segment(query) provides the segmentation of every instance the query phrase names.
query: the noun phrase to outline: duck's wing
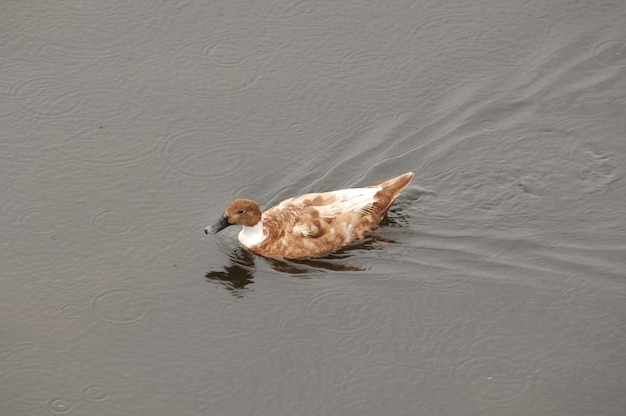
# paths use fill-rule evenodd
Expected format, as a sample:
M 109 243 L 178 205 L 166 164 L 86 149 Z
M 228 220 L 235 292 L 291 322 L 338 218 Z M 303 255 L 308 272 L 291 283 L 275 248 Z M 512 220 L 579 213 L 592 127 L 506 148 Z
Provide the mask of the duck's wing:
M 284 231 L 280 234 L 289 233 L 295 236 L 314 238 L 319 238 L 328 233 L 335 234 L 339 233 L 343 234 L 349 230 L 342 230 L 350 225 L 355 226 L 364 214 L 370 213 L 376 201 L 376 195 L 381 188 L 376 187 L 354 188 L 328 192 L 307 194 L 285 200 L 262 215 L 267 228 L 276 230 L 280 229 Z

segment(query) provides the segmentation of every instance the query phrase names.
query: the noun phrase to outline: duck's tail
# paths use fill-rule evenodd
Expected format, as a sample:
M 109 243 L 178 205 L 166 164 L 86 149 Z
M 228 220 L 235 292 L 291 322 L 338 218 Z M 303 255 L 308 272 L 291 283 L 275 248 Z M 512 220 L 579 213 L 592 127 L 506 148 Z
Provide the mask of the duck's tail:
M 407 173 L 391 179 L 373 185 L 370 187 L 380 187 L 381 189 L 375 196 L 376 201 L 374 204 L 375 211 L 379 212 L 379 220 L 382 219 L 390 207 L 393 203 L 403 191 L 411 182 L 414 176 L 413 172 L 407 172 Z

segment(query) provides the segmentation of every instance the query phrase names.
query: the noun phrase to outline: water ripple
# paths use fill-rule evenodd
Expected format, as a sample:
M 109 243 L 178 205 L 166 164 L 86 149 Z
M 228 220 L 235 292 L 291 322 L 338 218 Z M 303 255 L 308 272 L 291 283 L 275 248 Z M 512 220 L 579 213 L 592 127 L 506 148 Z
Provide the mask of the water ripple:
M 220 178 L 232 178 L 234 173 L 251 162 L 261 149 L 262 143 L 252 141 L 240 136 L 231 137 L 219 140 L 215 138 L 215 130 L 194 129 L 190 128 L 176 131 L 165 138 L 161 144 L 161 152 L 167 163 L 177 172 L 187 177 L 205 180 L 209 178 L 216 180 Z M 215 166 L 220 166 L 219 171 Z
M 615 40 L 609 40 L 596 45 L 593 51 L 595 58 L 604 65 L 609 66 L 621 67 L 626 66 L 626 42 Z
M 29 207 L 20 212 L 15 219 L 15 221 L 20 228 L 25 232 L 32 235 L 40 236 L 51 235 L 56 232 L 55 223 L 55 219 L 48 213 L 36 208 Z
M 63 304 L 58 307 L 58 309 L 62 317 L 66 319 L 76 319 L 80 317 L 80 310 L 76 305 L 72 304 Z
M 108 399 L 109 395 L 107 388 L 104 386 L 96 384 L 91 384 L 86 386 L 81 389 L 82 394 L 86 400 L 94 402 L 99 402 Z
M 75 93 L 74 87 L 63 80 L 52 77 L 35 75 L 20 80 L 10 87 L 9 93 L 13 100 L 21 105 L 24 111 L 29 115 L 36 118 L 52 119 L 65 117 L 68 114 L 72 114 L 79 107 L 79 103 L 75 101 L 64 99 L 69 94 Z
M 153 137 L 146 133 L 144 127 L 126 118 L 138 104 L 139 97 L 131 91 L 118 88 L 101 88 L 88 85 L 80 85 L 68 84 L 55 78 L 43 76 L 35 76 L 20 81 L 12 86 L 11 92 L 15 100 L 20 103 L 27 116 L 52 120 L 71 117 L 81 119 L 97 118 L 101 124 L 90 127 L 78 124 L 72 127 L 69 137 L 60 142 L 50 144 L 47 150 L 87 166 L 114 166 L 134 164 L 146 158 L 155 150 Z
M 505 357 L 493 356 L 479 356 L 465 359 L 454 368 L 454 380 L 458 388 L 476 399 L 493 402 L 508 401 L 524 393 L 528 388 L 534 374 L 533 368 L 528 366 L 526 362 Z
M 35 50 L 37 54 L 43 61 L 51 63 L 59 63 L 64 61 L 68 59 L 72 54 L 71 48 L 66 45 L 52 42 L 43 42 L 36 46 Z
M 93 297 L 91 304 L 93 310 L 98 319 L 111 324 L 122 325 L 134 324 L 143 320 L 147 314 L 148 304 L 147 300 L 124 290 L 113 289 L 104 291 Z
M 78 3 L 72 0 L 57 0 L 55 3 L 55 9 L 73 16 L 97 18 L 102 18 L 118 14 L 123 12 L 127 4 L 125 2 L 117 0 L 112 0 L 104 2 L 96 0 L 83 0 Z
M 96 232 L 109 237 L 122 237 L 130 233 L 135 229 L 129 217 L 121 212 L 113 210 L 99 209 L 89 216 L 89 223 L 95 228 Z
M 256 72 L 247 59 L 248 54 L 243 44 L 231 39 L 228 34 L 219 34 L 208 39 L 198 39 L 194 37 L 178 40 L 170 64 L 174 85 L 190 94 L 204 98 L 210 98 L 212 102 L 219 101 L 231 101 L 249 92 L 257 82 Z M 186 45 L 180 48 L 180 44 Z
M 48 403 L 49 408 L 56 414 L 65 413 L 71 411 L 71 402 L 64 398 L 56 397 L 49 400 Z
M 478 80 L 483 79 L 490 74 L 510 74 L 511 70 L 504 69 L 521 65 L 520 55 L 534 46 L 533 40 L 547 33 L 550 27 L 549 23 L 535 24 L 532 36 L 527 34 L 527 21 L 544 21 L 547 17 L 541 14 L 541 8 L 517 7 L 493 4 L 488 11 L 484 8 L 483 13 L 476 13 L 477 4 L 471 3 L 458 3 L 453 7 L 443 7 L 429 10 L 430 14 L 420 11 L 421 3 L 415 2 L 410 6 L 417 9 L 405 12 L 420 17 L 413 21 L 412 25 L 404 29 L 409 33 L 404 39 L 417 39 L 424 38 L 432 41 L 432 46 L 421 50 L 426 54 L 421 58 L 425 62 L 432 62 L 436 64 L 426 66 L 425 69 L 439 71 L 429 76 L 431 80 L 444 77 L 449 84 L 451 78 L 462 80 L 474 79 Z
M 64 140 L 50 145 L 48 149 L 52 152 L 81 166 L 90 167 L 109 167 L 128 166 L 138 164 L 150 157 L 157 149 L 154 137 L 139 126 L 133 124 L 134 120 L 121 120 L 121 114 L 108 119 L 100 118 L 100 124 L 82 122 L 73 126 Z
M 269 0 L 271 1 L 255 2 L 235 1 L 235 7 L 243 15 L 251 18 L 256 21 L 260 21 L 273 24 L 284 23 L 288 23 L 294 20 L 294 18 L 298 16 L 298 8 L 294 6 L 291 2 L 287 2 L 278 0 Z M 308 9 L 301 4 L 300 10 L 306 11 Z
M 65 412 L 71 409 L 74 403 L 71 394 L 66 395 L 63 391 L 56 391 L 55 395 L 46 399 L 46 395 L 55 390 L 54 386 L 59 386 L 59 380 L 63 373 L 54 367 L 60 363 L 49 356 L 50 350 L 36 343 L 25 342 L 0 347 L 0 382 L 5 400 L 3 407 L 17 405 L 22 409 L 28 408 L 32 414 L 38 414 L 43 410 L 42 405 L 49 411 L 57 413 Z
M 349 336 L 354 336 L 366 333 L 375 334 L 379 332 L 380 328 L 389 323 L 393 316 L 387 308 L 388 304 L 372 302 L 371 298 L 367 296 L 362 297 L 355 294 L 341 291 L 325 291 L 303 301 L 302 305 L 303 313 L 309 316 L 308 320 L 314 326 L 318 326 L 321 331 L 334 335 Z

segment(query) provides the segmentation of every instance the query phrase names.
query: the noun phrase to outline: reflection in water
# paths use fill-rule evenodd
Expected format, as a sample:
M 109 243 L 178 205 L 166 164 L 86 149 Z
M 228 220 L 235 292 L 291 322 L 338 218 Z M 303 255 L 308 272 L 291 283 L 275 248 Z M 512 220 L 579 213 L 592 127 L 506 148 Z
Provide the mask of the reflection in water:
M 241 248 L 237 248 L 230 253 L 230 264 L 224 267 L 224 271 L 211 271 L 205 274 L 206 281 L 212 282 L 216 281 L 222 283 L 235 297 L 243 297 L 243 293 L 248 285 L 253 282 L 254 274 L 254 258 L 251 253 Z
M 366 267 L 350 264 L 346 264 L 345 260 L 354 256 L 354 252 L 360 251 L 379 250 L 384 249 L 378 242 L 394 243 L 394 241 L 378 235 L 371 235 L 366 238 L 336 251 L 324 257 L 307 259 L 290 259 L 274 257 L 262 257 L 240 247 L 231 252 L 229 265 L 220 270 L 207 272 L 205 277 L 208 282 L 218 282 L 222 284 L 236 297 L 243 297 L 247 288 L 254 280 L 254 273 L 256 269 L 254 259 L 257 258 L 267 262 L 271 268 L 280 274 L 296 275 L 301 278 L 306 278 L 310 275 L 324 271 L 343 272 L 352 272 L 365 271 Z

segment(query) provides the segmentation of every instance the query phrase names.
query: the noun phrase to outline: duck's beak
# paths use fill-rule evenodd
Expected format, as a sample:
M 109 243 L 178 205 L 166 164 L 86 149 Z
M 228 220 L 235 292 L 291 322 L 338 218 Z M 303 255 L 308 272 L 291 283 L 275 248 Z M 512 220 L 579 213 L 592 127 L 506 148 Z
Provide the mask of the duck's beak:
M 220 231 L 229 226 L 232 225 L 228 220 L 228 216 L 222 216 L 219 221 L 215 224 L 210 226 L 205 229 L 205 233 L 208 234 L 215 234 Z

